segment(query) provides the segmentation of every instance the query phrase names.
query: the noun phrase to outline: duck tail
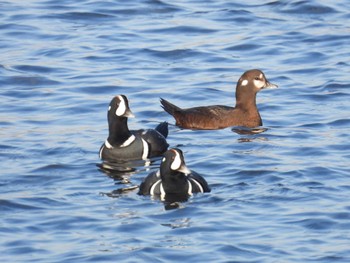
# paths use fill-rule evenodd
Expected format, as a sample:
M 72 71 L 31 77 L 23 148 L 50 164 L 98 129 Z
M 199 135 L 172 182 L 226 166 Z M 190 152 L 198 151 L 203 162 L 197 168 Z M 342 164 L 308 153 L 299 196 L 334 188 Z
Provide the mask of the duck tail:
M 167 138 L 168 134 L 168 122 L 163 122 L 161 123 L 154 129 L 164 136 L 164 138 Z
M 169 114 L 174 116 L 174 114 L 176 111 L 180 111 L 182 109 L 180 108 L 166 100 L 162 98 L 160 98 L 160 103 L 162 104 L 162 108 L 168 113 L 169 113 Z

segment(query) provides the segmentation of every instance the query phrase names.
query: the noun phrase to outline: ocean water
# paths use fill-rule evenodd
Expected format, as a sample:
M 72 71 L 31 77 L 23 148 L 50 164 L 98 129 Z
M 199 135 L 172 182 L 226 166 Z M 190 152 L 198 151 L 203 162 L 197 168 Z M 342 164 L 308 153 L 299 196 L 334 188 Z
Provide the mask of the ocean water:
M 0 2 L 0 164 L 0 253 L 2 262 L 294 262 L 350 262 L 350 51 L 350 6 L 348 1 L 222 1 L 175 0 L 95 1 L 10 0 Z M 170 122 L 168 141 L 171 147 L 180 147 L 184 152 L 187 165 L 205 177 L 212 189 L 211 193 L 199 194 L 171 209 L 159 200 L 137 195 L 136 187 L 145 176 L 159 166 L 159 159 L 148 166 L 139 165 L 123 171 L 101 170 L 98 149 L 107 136 L 107 109 L 111 98 L 118 94 L 125 94 L 136 117 L 128 122 L 131 129 L 152 128 L 162 121 Z M 252 68 L 261 68 L 271 82 L 279 85 L 278 89 L 261 91 L 256 99 L 266 129 L 260 133 L 246 133 L 233 128 L 214 131 L 181 130 L 174 125 L 174 120 L 160 108 L 159 98 L 163 97 L 182 107 L 217 104 L 234 106 L 235 85 L 242 72 Z

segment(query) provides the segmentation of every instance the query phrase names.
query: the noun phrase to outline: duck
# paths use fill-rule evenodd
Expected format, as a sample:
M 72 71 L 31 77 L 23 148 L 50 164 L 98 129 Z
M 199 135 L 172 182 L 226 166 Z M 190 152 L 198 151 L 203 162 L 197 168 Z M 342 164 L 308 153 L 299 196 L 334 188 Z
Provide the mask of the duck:
M 159 196 L 163 200 L 165 200 L 167 196 L 191 196 L 195 193 L 204 193 L 212 191 L 204 178 L 196 172 L 191 170 L 186 166 L 183 153 L 179 148 L 171 148 L 165 152 L 161 161 L 160 168 L 156 171 L 151 172 L 149 175 L 145 177 L 139 187 L 138 195 L 144 195 Z
M 128 125 L 128 118 L 132 118 L 136 116 L 130 110 L 128 98 L 124 95 L 116 95 L 110 102 L 107 115 L 109 130 L 109 134 L 107 138 L 100 148 L 99 153 L 100 159 L 112 162 L 138 160 L 147 160 L 150 158 L 160 156 L 167 150 L 169 145 L 166 140 L 168 133 L 168 122 L 161 122 L 155 129 L 149 129 L 129 130 Z
M 176 125 L 183 129 L 204 130 L 210 130 L 221 129 L 234 126 L 238 126 L 250 128 L 258 127 L 263 125 L 263 123 L 256 104 L 256 96 L 259 91 L 265 89 L 277 88 L 278 86 L 269 82 L 262 71 L 258 69 L 252 69 L 243 73 L 239 79 L 236 86 L 236 103 L 235 107 L 221 105 L 203 106 L 188 108 L 181 108 L 160 97 L 160 102 L 163 109 L 168 113 L 173 116 L 176 121 Z

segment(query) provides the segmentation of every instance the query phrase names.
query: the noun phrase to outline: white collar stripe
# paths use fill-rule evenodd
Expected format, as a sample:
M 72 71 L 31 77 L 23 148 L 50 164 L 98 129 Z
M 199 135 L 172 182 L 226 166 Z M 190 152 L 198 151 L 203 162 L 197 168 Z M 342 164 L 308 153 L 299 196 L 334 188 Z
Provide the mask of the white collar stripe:
M 190 181 L 188 179 L 187 183 L 188 181 L 188 194 L 191 195 L 192 195 L 192 185 Z
M 105 142 L 105 146 L 109 149 L 113 149 L 113 147 L 108 141 L 107 139 Z
M 160 183 L 160 195 L 162 201 L 163 199 L 164 201 L 165 197 L 166 194 L 164 189 L 162 183 Z
M 99 155 L 100 159 L 102 159 L 102 153 L 105 146 L 106 145 L 103 145 L 100 150 Z
M 119 147 L 125 147 L 129 146 L 132 142 L 135 142 L 133 141 L 137 138 L 133 135 L 132 135 Z
M 147 159 L 149 152 L 149 148 L 148 144 L 145 140 L 141 138 L 143 145 L 143 150 L 142 159 L 145 160 Z
M 150 190 L 150 195 L 155 195 L 155 189 L 157 186 L 157 185 L 161 183 L 161 180 L 159 180 L 155 182 L 152 186 Z

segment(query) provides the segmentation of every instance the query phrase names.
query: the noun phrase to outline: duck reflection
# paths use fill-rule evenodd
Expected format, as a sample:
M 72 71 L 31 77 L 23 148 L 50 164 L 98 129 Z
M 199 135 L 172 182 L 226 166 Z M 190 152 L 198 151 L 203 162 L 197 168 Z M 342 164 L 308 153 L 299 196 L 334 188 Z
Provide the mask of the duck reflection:
M 101 193 L 110 197 L 119 197 L 123 194 L 138 189 L 138 184 L 134 184 L 132 181 L 132 177 L 133 175 L 141 172 L 148 171 L 154 166 L 155 166 L 157 161 L 159 161 L 159 158 L 153 158 L 155 159 L 150 159 L 146 161 L 142 160 L 130 161 L 120 161 L 118 162 L 104 161 L 101 163 L 96 164 L 100 172 L 101 172 L 110 178 L 114 180 L 115 184 L 121 186 L 121 187 L 109 193 Z
M 242 135 L 253 135 L 262 133 L 268 130 L 269 129 L 261 127 L 251 128 L 239 126 L 236 126 L 231 129 L 231 130 L 236 133 Z

